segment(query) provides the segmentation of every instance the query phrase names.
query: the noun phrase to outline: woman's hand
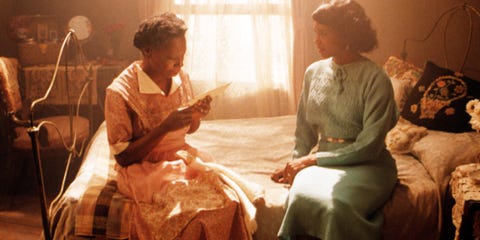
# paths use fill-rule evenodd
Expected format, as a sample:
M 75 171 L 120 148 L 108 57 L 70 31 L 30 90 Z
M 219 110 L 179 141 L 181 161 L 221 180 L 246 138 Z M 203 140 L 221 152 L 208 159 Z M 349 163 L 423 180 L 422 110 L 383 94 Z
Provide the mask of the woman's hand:
M 191 107 L 193 110 L 193 117 L 198 118 L 202 118 L 206 116 L 209 112 L 211 108 L 210 104 L 212 100 L 213 99 L 209 96 L 206 96 L 206 97 L 198 101 Z
M 294 179 L 298 172 L 307 167 L 314 165 L 316 165 L 316 158 L 314 154 L 311 154 L 291 161 L 287 163 L 285 167 L 280 169 L 276 169 L 272 175 L 271 174 L 271 179 L 276 182 L 281 183 L 292 184 Z
M 274 170 L 273 174 L 271 176 L 271 180 L 275 181 L 273 182 L 281 183 L 285 183 L 283 182 L 284 178 L 284 171 L 285 167 L 281 168 L 279 168 Z
M 187 107 L 189 108 L 184 108 L 174 111 L 163 121 L 161 125 L 167 132 L 172 131 L 173 131 L 189 126 L 192 122 L 194 109 L 191 107 Z
M 211 107 L 210 108 L 210 103 L 213 99 L 209 96 L 206 96 L 206 97 L 198 101 L 193 105 L 190 107 L 188 107 L 192 109 L 192 120 L 189 131 L 188 132 L 189 134 L 195 132 L 199 127 L 201 118 L 205 117 L 209 112 Z

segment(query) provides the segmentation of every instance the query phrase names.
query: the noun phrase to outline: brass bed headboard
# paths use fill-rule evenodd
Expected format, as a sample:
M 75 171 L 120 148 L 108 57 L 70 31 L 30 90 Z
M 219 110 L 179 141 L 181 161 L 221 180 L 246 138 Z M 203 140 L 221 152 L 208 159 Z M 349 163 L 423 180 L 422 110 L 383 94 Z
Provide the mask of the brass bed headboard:
M 468 24 L 468 35 L 466 41 L 466 45 L 459 71 L 462 72 L 464 71 L 466 61 L 471 49 L 474 27 L 473 19 L 476 15 L 480 20 L 480 12 L 477 8 L 472 5 L 467 3 L 462 4 L 458 4 L 448 9 L 441 14 L 435 22 L 433 26 L 428 33 L 424 38 L 418 39 L 408 38 L 404 39 L 401 55 L 402 60 L 406 60 L 408 55 L 407 52 L 407 44 L 412 41 L 415 42 L 424 42 L 429 39 L 440 24 L 440 22 L 446 17 L 446 21 L 443 32 L 443 55 L 445 67 L 449 67 L 448 59 L 447 54 L 447 30 L 451 21 L 451 20 L 455 13 L 462 12 L 467 16 Z
M 52 204 L 59 200 L 63 192 L 66 178 L 70 163 L 73 158 L 81 157 L 85 149 L 87 138 L 84 138 L 79 144 L 77 137 L 77 128 L 74 129 L 74 118 L 79 117 L 81 101 L 92 81 L 92 74 L 91 65 L 88 65 L 81 45 L 76 36 L 74 30 L 69 30 L 61 46 L 57 59 L 54 72 L 52 78 L 44 95 L 31 103 L 28 120 L 17 119 L 12 112 L 10 115 L 13 121 L 18 124 L 28 127 L 27 131 L 32 143 L 32 151 L 35 168 L 37 184 L 39 189 L 39 194 L 41 207 L 43 231 L 44 238 L 47 240 L 53 239 L 50 230 L 49 216 L 51 211 L 47 211 L 47 204 L 45 191 L 44 178 L 40 153 L 39 135 L 41 128 L 47 125 L 52 126 L 61 138 L 63 145 L 68 153 L 68 157 L 64 177 L 57 197 L 52 202 Z M 69 132 L 70 139 L 65 139 L 65 134 L 60 131 L 56 124 L 50 121 L 41 119 L 36 119 L 35 115 L 37 106 L 48 98 L 53 87 L 57 79 L 57 73 L 62 61 L 62 63 L 65 68 L 66 80 L 66 85 L 67 105 L 71 106 L 68 110 L 68 116 L 70 117 Z M 85 72 L 89 73 L 82 85 L 81 91 L 75 102 L 70 102 L 69 80 L 68 67 L 83 67 Z M 75 56 L 68 56 L 73 52 Z M 69 61 L 74 63 L 69 66 Z

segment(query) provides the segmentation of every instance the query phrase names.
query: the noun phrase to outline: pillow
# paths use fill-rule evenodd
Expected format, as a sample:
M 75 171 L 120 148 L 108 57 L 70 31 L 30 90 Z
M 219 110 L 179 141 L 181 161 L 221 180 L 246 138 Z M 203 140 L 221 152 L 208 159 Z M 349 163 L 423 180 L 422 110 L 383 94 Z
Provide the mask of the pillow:
M 400 112 L 402 110 L 406 100 L 413 87 L 416 83 L 420 77 L 422 73 L 422 69 L 417 67 L 411 63 L 402 60 L 394 56 L 390 56 L 383 66 L 385 71 L 391 80 L 394 92 L 395 101 Z
M 389 151 L 393 154 L 401 154 L 410 153 L 412 148 L 415 143 L 428 134 L 427 128 L 423 127 L 417 126 L 400 117 L 395 127 L 388 132 L 385 139 L 386 146 Z
M 469 100 L 480 97 L 480 82 L 477 81 L 448 69 L 440 67 L 430 61 L 427 61 L 422 75 L 406 100 L 404 108 L 401 112 L 401 116 L 414 124 L 425 127 L 429 129 L 450 132 L 462 132 L 473 131 L 469 123 L 470 117 L 466 111 L 466 105 Z
M 401 111 L 402 111 L 404 107 L 405 103 L 415 84 L 416 84 L 422 73 L 419 71 L 412 69 L 413 70 L 408 70 L 404 73 L 401 75 L 394 76 L 390 78 L 393 86 L 394 94 L 395 101 L 400 112 Z
M 390 77 L 391 81 L 394 92 L 394 99 L 398 109 L 399 109 L 400 112 L 402 110 L 408 95 L 411 90 L 411 88 L 407 82 L 400 79 L 394 78 L 396 77 Z
M 436 183 L 441 187 L 440 189 L 443 196 L 450 180 L 450 174 L 454 171 L 456 167 L 465 164 L 480 162 L 480 134 L 475 132 L 455 133 L 440 131 L 429 130 L 427 135 L 422 138 L 413 145 L 411 153 L 420 161 Z
M 419 79 L 421 72 L 422 74 L 422 69 L 409 62 L 402 60 L 397 57 L 393 56 L 390 56 L 387 60 L 383 66 L 383 68 L 389 77 L 392 77 L 403 78 L 405 73 L 409 72 L 417 72 L 418 74 L 418 78 L 416 79 L 409 79 L 415 81 Z M 412 86 L 415 84 L 413 82 Z

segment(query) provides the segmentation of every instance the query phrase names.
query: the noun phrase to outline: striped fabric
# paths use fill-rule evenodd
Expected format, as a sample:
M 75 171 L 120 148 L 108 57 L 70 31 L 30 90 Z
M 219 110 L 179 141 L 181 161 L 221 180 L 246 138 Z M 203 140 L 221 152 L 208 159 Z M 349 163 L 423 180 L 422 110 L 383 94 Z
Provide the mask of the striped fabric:
M 114 158 L 110 154 L 109 148 L 104 144 L 107 140 L 105 124 L 102 124 L 99 128 L 92 140 L 84 158 L 84 162 L 75 179 L 71 184 L 59 203 L 54 206 L 55 209 L 51 215 L 51 224 L 54 230 L 53 234 L 55 239 L 71 238 L 73 234 L 79 239 L 85 238 L 116 239 L 127 239 L 130 235 L 130 226 L 132 215 L 133 202 L 117 192 L 115 162 Z
M 107 238 L 120 239 L 125 239 L 129 237 L 130 233 L 130 221 L 132 206 L 132 202 L 117 192 L 116 182 L 113 180 L 108 180 L 105 185 L 90 186 L 86 191 L 79 203 L 75 217 L 75 235 L 80 236 L 107 236 Z

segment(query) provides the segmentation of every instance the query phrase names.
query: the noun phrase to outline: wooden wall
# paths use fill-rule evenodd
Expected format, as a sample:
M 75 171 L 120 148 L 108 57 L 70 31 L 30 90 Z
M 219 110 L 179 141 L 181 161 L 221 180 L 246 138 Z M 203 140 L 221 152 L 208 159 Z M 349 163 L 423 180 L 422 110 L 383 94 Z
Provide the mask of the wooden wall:
M 380 47 L 367 55 L 379 64 L 383 64 L 390 55 L 400 56 L 402 51 L 403 43 L 405 38 L 416 39 L 422 39 L 427 36 L 437 20 L 444 12 L 453 7 L 467 3 L 474 6 L 480 11 L 480 1 L 444 0 L 356 0 L 363 6 L 370 17 L 374 26 L 377 31 Z M 443 17 L 438 26 L 429 39 L 425 43 L 415 42 L 409 42 L 407 45 L 407 60 L 412 62 L 418 66 L 422 67 L 426 60 L 431 60 L 440 65 L 445 66 L 443 46 L 443 35 L 447 22 L 447 17 Z M 454 70 L 458 70 L 463 60 L 466 46 L 468 19 L 464 12 L 458 11 L 450 20 L 448 25 L 446 43 L 447 43 L 448 67 Z M 480 80 L 480 16 L 474 16 L 473 22 L 474 28 L 472 42 L 465 69 L 466 73 Z M 319 3 L 323 1 L 319 0 L 306 0 Z M 312 43 L 312 51 L 317 51 Z
M 378 50 L 372 52 L 371 57 L 375 59 L 377 62 L 382 63 L 391 55 L 395 55 L 399 56 L 402 50 L 403 42 L 404 38 L 423 39 L 434 25 L 435 21 L 447 10 L 455 6 L 461 5 L 466 2 L 474 6 L 480 11 L 480 1 L 442 0 L 358 0 L 365 8 L 377 29 L 380 46 Z M 468 19 L 464 12 L 458 11 L 451 19 L 448 24 L 446 43 L 447 43 L 448 67 L 458 71 L 463 60 L 466 47 Z M 445 66 L 443 54 L 443 35 L 447 22 L 447 17 L 443 17 L 436 30 L 432 33 L 432 37 L 424 43 L 409 42 L 407 46 L 408 55 L 407 59 L 419 66 L 422 66 L 426 60 L 431 60 L 440 65 Z M 480 16 L 475 16 L 473 37 L 470 51 L 467 60 L 467 64 L 465 70 L 466 74 L 474 75 L 480 81 Z
M 87 16 L 92 20 L 96 34 L 86 46 L 92 59 L 102 55 L 102 27 L 115 22 L 120 22 L 126 25 L 119 56 L 131 59 L 137 58 L 138 54 L 131 43 L 132 34 L 139 22 L 136 2 L 129 0 L 71 0 L 67 1 L 59 0 L 1 0 L 0 5 L 0 29 L 5 33 L 6 25 L 11 16 L 21 14 L 56 14 L 61 24 L 65 24 L 71 16 L 81 14 Z M 446 10 L 465 1 L 455 0 L 357 0 L 363 5 L 377 30 L 380 44 L 378 49 L 368 55 L 380 65 L 391 55 L 400 55 L 404 38 L 423 38 L 431 28 L 438 17 Z M 442 48 L 442 33 L 445 21 L 442 22 L 427 44 L 420 44 L 412 43 L 408 45 L 408 59 L 418 65 L 422 66 L 426 59 L 431 59 L 443 65 Z M 463 57 L 466 21 L 460 16 L 456 16 L 451 23 L 448 35 L 449 54 L 452 68 L 456 68 Z M 470 54 L 468 58 L 468 69 L 480 69 L 480 46 L 480 36 L 479 17 L 474 22 L 476 29 Z M 297 13 L 296 17 L 303 17 L 303 22 L 307 24 L 306 30 L 311 29 L 311 13 L 317 4 L 325 0 L 292 0 L 293 4 L 303 4 L 307 6 L 303 15 Z M 0 34 L 0 55 L 9 56 L 16 56 L 16 44 L 4 34 Z M 310 39 L 303 41 L 307 44 L 305 54 L 308 63 L 317 59 L 315 47 Z M 466 2 L 474 5 L 480 9 L 480 2 L 471 0 Z

